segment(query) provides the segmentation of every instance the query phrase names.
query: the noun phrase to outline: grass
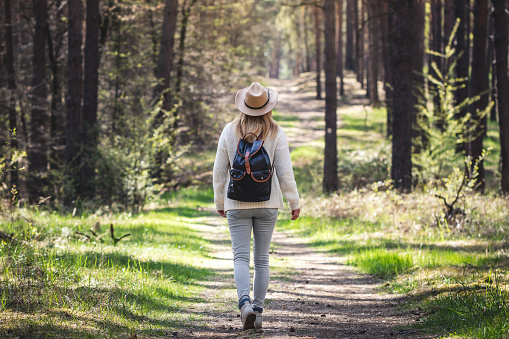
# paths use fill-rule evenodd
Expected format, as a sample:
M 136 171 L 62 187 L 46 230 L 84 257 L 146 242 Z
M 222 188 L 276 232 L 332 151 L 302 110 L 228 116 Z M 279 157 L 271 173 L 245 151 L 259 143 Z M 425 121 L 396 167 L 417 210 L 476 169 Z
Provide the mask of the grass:
M 199 297 L 204 288 L 200 283 L 213 273 L 203 263 L 209 254 L 208 243 L 190 225 L 197 222 L 196 217 L 210 215 L 203 208 L 209 206 L 212 199 L 210 191 L 186 190 L 177 195 L 168 195 L 163 202 L 167 207 L 134 216 L 127 213 L 116 215 L 90 215 L 86 217 L 69 217 L 43 211 L 17 211 L 27 219 L 11 217 L 1 219 L 3 231 L 13 232 L 18 235 L 16 243 L 0 243 L 0 336 L 37 337 L 41 336 L 102 338 L 107 337 L 126 337 L 134 333 L 144 336 L 161 336 L 200 316 L 188 311 L 189 305 L 206 302 Z M 131 234 L 115 246 L 109 237 L 108 226 L 114 224 L 115 235 Z M 92 235 L 90 229 L 95 229 L 96 234 L 107 233 L 100 240 Z M 91 237 L 92 241 L 75 233 L 77 230 Z

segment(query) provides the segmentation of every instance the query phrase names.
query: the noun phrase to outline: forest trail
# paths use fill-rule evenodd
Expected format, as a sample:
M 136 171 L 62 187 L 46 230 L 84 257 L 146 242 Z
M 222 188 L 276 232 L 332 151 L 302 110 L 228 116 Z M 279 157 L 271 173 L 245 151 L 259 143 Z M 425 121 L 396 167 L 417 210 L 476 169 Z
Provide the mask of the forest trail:
M 196 219 L 195 229 L 212 243 L 213 253 L 203 265 L 217 272 L 208 282 L 201 282 L 207 288 L 202 297 L 208 302 L 196 305 L 188 313 L 197 317 L 190 325 L 178 333 L 178 337 L 197 338 L 284 338 L 292 337 L 307 338 L 425 338 L 410 330 L 402 330 L 401 327 L 415 322 L 420 317 L 402 313 L 396 306 L 404 301 L 400 296 L 381 294 L 376 290 L 381 281 L 369 276 L 356 273 L 355 268 L 345 265 L 346 257 L 334 257 L 306 245 L 302 239 L 276 229 L 271 250 L 271 279 L 263 320 L 263 330 L 241 331 L 241 323 L 236 303 L 237 298 L 233 276 L 232 252 L 226 219 L 216 216 Z M 298 116 L 298 125 L 284 129 L 292 148 L 308 144 L 323 136 L 323 120 L 324 100 L 315 100 L 316 92 L 309 79 L 283 80 L 270 80 L 269 86 L 277 90 L 280 96 L 277 108 L 280 117 Z M 357 110 L 362 114 L 367 100 L 353 77 L 347 77 L 345 87 L 349 100 L 339 104 L 338 118 L 345 109 Z
M 208 302 L 201 304 L 195 304 L 194 309 L 189 310 L 189 314 L 197 317 L 190 325 L 177 334 L 179 338 L 337 338 L 427 338 L 414 331 L 400 329 L 420 319 L 418 315 L 405 314 L 396 307 L 405 301 L 400 296 L 378 293 L 377 288 L 381 281 L 370 276 L 357 274 L 354 268 L 345 265 L 346 258 L 330 256 L 320 250 L 308 247 L 303 240 L 288 233 L 276 230 L 273 237 L 273 249 L 271 253 L 271 280 L 263 320 L 263 329 L 258 331 L 254 330 L 241 331 L 241 323 L 236 303 L 237 298 L 233 276 L 233 267 L 231 247 L 226 220 L 220 217 L 213 216 L 197 220 L 194 228 L 211 241 L 213 249 L 212 257 L 202 264 L 216 272 L 209 281 L 199 282 L 208 288 L 202 296 Z

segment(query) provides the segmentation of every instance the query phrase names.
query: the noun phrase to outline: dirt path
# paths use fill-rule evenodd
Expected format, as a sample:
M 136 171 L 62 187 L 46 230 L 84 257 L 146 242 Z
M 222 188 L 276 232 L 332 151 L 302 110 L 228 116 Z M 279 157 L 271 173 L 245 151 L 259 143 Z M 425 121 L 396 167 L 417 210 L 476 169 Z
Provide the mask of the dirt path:
M 403 314 L 396 306 L 405 301 L 398 296 L 378 293 L 379 280 L 367 275 L 360 275 L 351 267 L 345 265 L 345 258 L 329 256 L 317 249 L 308 247 L 302 239 L 276 229 L 273 239 L 274 250 L 271 256 L 271 282 L 267 297 L 263 331 L 252 330 L 240 332 L 241 324 L 237 307 L 231 248 L 226 220 L 215 216 L 196 220 L 195 229 L 212 242 L 213 252 L 210 259 L 202 264 L 218 273 L 206 282 L 200 282 L 207 287 L 204 297 L 211 302 L 197 305 L 188 312 L 197 318 L 176 335 L 182 338 L 284 338 L 290 337 L 311 338 L 425 338 L 414 331 L 402 330 L 401 327 L 418 321 L 418 315 Z M 323 136 L 323 101 L 315 100 L 315 92 L 306 79 L 292 81 L 280 80 L 268 84 L 280 93 L 280 101 L 277 108 L 280 114 L 298 116 L 298 126 L 285 130 L 292 147 L 297 147 L 311 142 Z M 350 101 L 339 106 L 338 114 L 347 109 L 363 111 L 366 103 L 360 90 L 353 79 L 347 78 L 346 88 Z

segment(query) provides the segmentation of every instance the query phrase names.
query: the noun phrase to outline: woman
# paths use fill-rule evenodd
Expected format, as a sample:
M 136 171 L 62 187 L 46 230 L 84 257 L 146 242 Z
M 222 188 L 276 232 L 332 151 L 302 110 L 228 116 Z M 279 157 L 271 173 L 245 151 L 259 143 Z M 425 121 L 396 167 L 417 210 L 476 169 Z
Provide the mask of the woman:
M 299 197 L 291 163 L 288 143 L 283 131 L 272 118 L 272 108 L 277 104 L 278 94 L 274 89 L 265 88 L 255 81 L 251 86 L 238 91 L 235 100 L 236 106 L 241 112 L 234 121 L 226 125 L 219 140 L 213 173 L 214 199 L 218 213 L 228 220 L 234 258 L 234 275 L 239 301 L 243 329 L 262 328 L 262 315 L 265 298 L 269 283 L 269 252 L 271 239 L 278 215 L 278 209 L 284 209 L 282 194 L 289 203 L 293 221 L 300 216 Z M 269 200 L 253 202 L 239 201 L 228 198 L 230 181 L 239 179 L 230 179 L 230 170 L 237 152 L 243 157 L 237 149 L 240 144 L 240 138 L 251 144 L 256 140 L 263 140 L 263 146 L 272 164 Z M 253 246 L 255 271 L 253 285 L 253 298 L 251 303 L 250 292 L 250 276 L 249 272 L 251 229 L 254 236 Z

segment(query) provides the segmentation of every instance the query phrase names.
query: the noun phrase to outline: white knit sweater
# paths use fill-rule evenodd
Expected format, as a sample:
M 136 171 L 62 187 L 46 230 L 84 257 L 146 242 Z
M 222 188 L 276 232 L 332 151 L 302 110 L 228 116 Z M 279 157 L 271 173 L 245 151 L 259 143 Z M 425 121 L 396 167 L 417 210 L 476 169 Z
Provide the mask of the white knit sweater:
M 233 161 L 239 139 L 231 122 L 225 126 L 225 127 L 220 137 L 213 170 L 213 176 L 214 198 L 217 210 L 247 209 L 254 208 L 273 208 L 284 209 L 282 195 L 288 200 L 291 210 L 299 209 L 299 196 L 293 172 L 288 143 L 285 135 L 280 126 L 278 129 L 278 134 L 273 138 L 267 138 L 263 145 L 276 169 L 272 180 L 271 189 L 271 195 L 269 201 L 259 202 L 243 202 L 229 199 L 226 194 L 230 178 L 229 175 L 229 169 L 230 165 Z

